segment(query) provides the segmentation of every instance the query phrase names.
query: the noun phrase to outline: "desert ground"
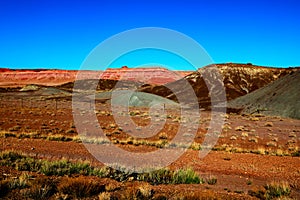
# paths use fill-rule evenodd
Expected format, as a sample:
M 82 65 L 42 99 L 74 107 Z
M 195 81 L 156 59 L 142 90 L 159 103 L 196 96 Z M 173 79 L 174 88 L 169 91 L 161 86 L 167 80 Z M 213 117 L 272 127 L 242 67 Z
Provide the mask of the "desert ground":
M 1 175 L 0 196 L 5 199 L 300 199 L 300 119 L 274 114 L 258 110 L 249 112 L 230 112 L 229 108 L 226 113 L 212 112 L 207 106 L 206 91 L 201 89 L 200 81 L 193 81 L 195 91 L 199 90 L 199 105 L 203 107 L 195 119 L 181 118 L 181 113 L 173 108 L 172 95 L 165 103 L 167 107 L 162 114 L 149 109 L 147 104 L 130 105 L 127 112 L 122 111 L 123 101 L 117 101 L 120 108 L 116 114 L 112 111 L 109 93 L 111 87 L 104 91 L 102 87 L 98 92 L 100 97 L 93 101 L 82 101 L 87 109 L 80 112 L 79 116 L 91 112 L 97 117 L 97 127 L 104 131 L 105 138 L 86 136 L 78 133 L 79 128 L 74 120 L 74 109 L 72 105 L 72 85 L 65 84 L 71 80 L 50 85 L 33 85 L 26 80 L 24 84 L 16 78 L 7 82 L 2 78 L 0 94 L 0 128 L 1 152 L 0 166 Z M 88 149 L 86 145 L 102 146 L 113 145 L 130 152 L 153 152 L 161 149 L 184 148 L 178 143 L 171 143 L 178 133 L 180 126 L 186 127 L 182 137 L 186 138 L 193 137 L 193 142 L 180 157 L 165 168 L 150 172 L 136 173 L 109 168 L 95 158 Z M 270 76 L 270 71 L 265 71 L 269 78 L 260 78 L 266 82 L 259 82 L 256 75 L 245 66 L 237 66 L 234 70 L 222 69 L 228 77 L 236 77 L 232 80 L 224 79 L 228 101 L 247 95 L 244 91 L 252 92 L 289 75 L 288 71 L 274 71 Z M 148 132 L 132 126 L 126 122 L 129 117 L 139 127 L 164 123 L 163 128 L 150 137 L 143 137 Z M 199 158 L 199 152 L 205 148 L 203 142 L 208 134 L 215 134 L 218 140 L 209 153 L 203 158 Z M 169 91 L 162 92 L 162 86 L 148 84 L 138 91 L 150 93 L 155 96 L 155 100 L 160 100 L 154 93 L 164 98 Z M 212 116 L 218 116 L 225 120 L 219 132 L 209 133 Z M 81 122 L 85 126 L 90 127 L 95 125 L 87 118 Z M 132 137 L 131 131 L 140 134 L 140 137 Z M 255 73 L 262 74 L 261 68 L 255 68 Z M 239 67 L 244 70 L 243 74 L 235 71 Z M 186 80 L 190 77 L 195 78 L 194 74 L 185 76 Z M 135 87 L 130 81 L 126 86 Z M 143 97 L 154 98 L 143 93 Z M 239 73 L 245 77 L 238 79 Z M 258 85 L 249 84 L 251 80 Z M 293 72 L 298 69 L 288 69 Z M 193 114 L 193 107 L 189 110 Z M 117 114 L 119 121 L 115 119 Z M 111 155 L 117 157 L 123 155 Z

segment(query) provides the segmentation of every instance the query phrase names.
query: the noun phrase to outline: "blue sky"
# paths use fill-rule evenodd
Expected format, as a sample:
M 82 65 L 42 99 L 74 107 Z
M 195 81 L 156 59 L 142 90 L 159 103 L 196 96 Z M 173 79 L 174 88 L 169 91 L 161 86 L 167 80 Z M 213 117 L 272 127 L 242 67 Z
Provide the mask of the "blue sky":
M 88 54 L 100 43 L 111 36 L 126 30 L 141 27 L 162 27 L 175 30 L 187 35 L 195 40 L 204 47 L 215 63 L 233 62 L 244 63 L 250 62 L 259 65 L 288 67 L 293 66 L 300 66 L 300 15 L 299 11 L 300 5 L 297 0 L 268 1 L 230 0 L 195 0 L 177 1 L 149 0 L 111 1 L 107 0 L 99 1 L 64 1 L 28 0 L 24 1 L 18 0 L 0 0 L 0 67 L 21 68 L 45 68 L 78 69 Z M 123 63 L 117 62 L 114 64 L 133 66 L 135 62 L 128 60 Z

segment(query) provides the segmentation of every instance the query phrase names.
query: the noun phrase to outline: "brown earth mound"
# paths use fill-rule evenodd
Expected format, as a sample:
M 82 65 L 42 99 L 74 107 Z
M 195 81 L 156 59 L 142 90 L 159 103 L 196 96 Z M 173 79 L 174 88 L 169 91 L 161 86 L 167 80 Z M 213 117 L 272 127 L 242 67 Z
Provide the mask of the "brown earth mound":
M 216 94 L 220 93 L 225 89 L 227 101 L 247 94 L 272 82 L 288 74 L 292 71 L 296 71 L 298 68 L 275 68 L 255 66 L 248 64 L 234 64 L 231 63 L 227 64 L 220 64 L 204 67 L 180 80 L 160 86 L 145 85 L 140 91 L 156 94 L 176 101 L 178 96 L 183 95 L 187 101 L 195 94 L 187 92 L 188 84 L 192 87 L 198 99 L 199 107 L 210 108 L 211 102 L 208 86 L 211 87 L 218 85 L 221 87 L 214 87 L 212 91 Z M 216 77 L 221 75 L 220 79 L 224 83 L 218 83 Z M 175 90 L 176 96 L 174 93 Z
M 142 85 L 143 84 L 137 81 L 120 80 L 102 79 L 98 79 L 100 80 L 94 79 L 86 79 L 84 80 L 77 80 L 76 83 L 76 85 L 74 81 L 70 82 L 57 86 L 57 88 L 69 91 L 73 91 L 73 89 L 78 90 L 86 90 L 84 91 L 93 90 L 101 91 L 110 90 L 117 88 L 135 89 L 140 85 Z M 74 87 L 75 85 L 75 89 Z
M 229 107 L 238 108 L 243 108 L 243 112 L 247 113 L 262 112 L 269 115 L 275 115 L 287 117 L 300 119 L 300 99 L 299 101 L 300 93 L 300 86 L 299 82 L 300 78 L 300 71 L 296 71 L 291 73 L 285 77 L 281 78 L 274 82 L 249 94 L 229 102 Z

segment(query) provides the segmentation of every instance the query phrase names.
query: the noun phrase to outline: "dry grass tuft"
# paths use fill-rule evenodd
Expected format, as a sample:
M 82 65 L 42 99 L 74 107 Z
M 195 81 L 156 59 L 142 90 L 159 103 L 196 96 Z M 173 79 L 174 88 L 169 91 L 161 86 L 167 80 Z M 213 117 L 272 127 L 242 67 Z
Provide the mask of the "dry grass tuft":
M 266 127 L 273 127 L 274 126 L 272 122 L 267 122 L 263 125 Z
M 58 187 L 58 191 L 61 193 L 69 195 L 73 197 L 78 198 L 93 196 L 105 191 L 105 185 L 98 182 L 94 180 L 87 178 L 89 177 L 79 176 L 81 177 L 73 178 L 66 178 L 62 180 Z

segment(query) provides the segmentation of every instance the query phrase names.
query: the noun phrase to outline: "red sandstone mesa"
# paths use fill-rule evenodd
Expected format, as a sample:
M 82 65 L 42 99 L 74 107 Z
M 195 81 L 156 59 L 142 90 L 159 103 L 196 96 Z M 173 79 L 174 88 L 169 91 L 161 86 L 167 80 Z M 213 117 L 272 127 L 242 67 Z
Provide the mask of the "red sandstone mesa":
M 164 84 L 175 81 L 191 73 L 190 71 L 171 71 L 164 68 L 157 67 L 149 68 L 133 68 L 123 67 L 121 68 L 109 68 L 104 71 L 90 71 L 86 70 L 81 72 L 81 79 L 89 79 L 90 77 L 94 77 L 99 74 L 99 78 L 105 79 L 120 80 L 141 81 L 150 84 Z M 23 86 L 29 84 L 38 84 L 50 86 L 59 85 L 65 83 L 75 81 L 78 71 L 74 70 L 47 70 L 43 69 L 35 70 L 13 70 L 5 68 L 0 68 L 0 87 L 15 86 Z

